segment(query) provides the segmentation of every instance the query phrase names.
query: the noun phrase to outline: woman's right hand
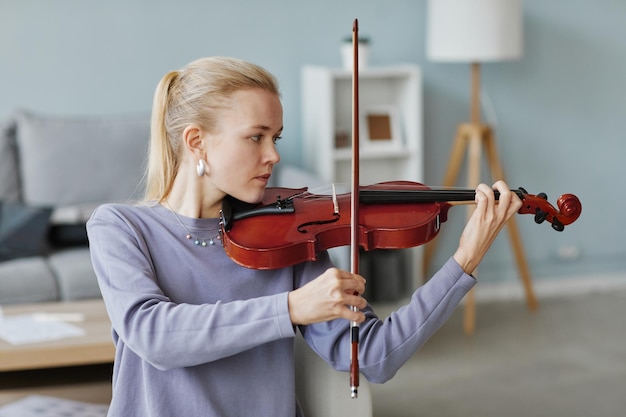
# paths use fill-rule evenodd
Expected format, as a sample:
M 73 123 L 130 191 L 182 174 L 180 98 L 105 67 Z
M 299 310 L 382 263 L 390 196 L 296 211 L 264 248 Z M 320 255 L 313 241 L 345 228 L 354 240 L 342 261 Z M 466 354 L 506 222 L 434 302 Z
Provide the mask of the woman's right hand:
M 361 322 L 366 318 L 361 311 L 352 311 L 348 306 L 353 306 L 360 310 L 366 307 L 367 302 L 361 295 L 365 290 L 365 279 L 359 275 L 335 268 L 329 268 L 320 276 L 288 294 L 289 311 L 292 323 L 296 325 L 304 325 L 332 320 L 338 318 L 343 318 L 350 321 Z

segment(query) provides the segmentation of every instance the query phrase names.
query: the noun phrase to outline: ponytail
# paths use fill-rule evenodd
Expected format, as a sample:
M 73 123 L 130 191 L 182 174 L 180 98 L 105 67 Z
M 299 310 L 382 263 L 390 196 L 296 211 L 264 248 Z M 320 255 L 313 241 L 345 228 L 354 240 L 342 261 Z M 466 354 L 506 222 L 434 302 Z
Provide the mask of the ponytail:
M 146 175 L 146 185 L 144 201 L 156 200 L 160 201 L 169 194 L 178 166 L 177 150 L 173 149 L 174 144 L 168 134 L 166 123 L 168 107 L 170 103 L 170 92 L 172 84 L 176 81 L 178 75 L 178 71 L 171 71 L 164 76 L 159 83 L 155 91 L 153 102 L 151 122 L 151 133 L 149 154 Z

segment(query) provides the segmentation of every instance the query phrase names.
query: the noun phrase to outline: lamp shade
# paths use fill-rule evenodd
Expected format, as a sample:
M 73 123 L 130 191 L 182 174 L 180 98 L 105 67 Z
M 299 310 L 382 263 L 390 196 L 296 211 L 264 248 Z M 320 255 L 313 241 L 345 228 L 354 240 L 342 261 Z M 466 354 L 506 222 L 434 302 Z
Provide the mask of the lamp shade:
M 427 32 L 427 55 L 430 60 L 437 61 L 462 62 L 480 62 L 518 59 L 522 56 L 523 48 L 523 20 L 521 0 L 428 0 Z

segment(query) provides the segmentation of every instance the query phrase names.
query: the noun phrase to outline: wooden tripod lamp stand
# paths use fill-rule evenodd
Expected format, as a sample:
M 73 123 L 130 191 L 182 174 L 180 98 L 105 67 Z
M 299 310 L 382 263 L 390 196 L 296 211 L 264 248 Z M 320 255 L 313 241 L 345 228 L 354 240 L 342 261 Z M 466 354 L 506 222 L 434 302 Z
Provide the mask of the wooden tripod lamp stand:
M 492 128 L 480 120 L 480 63 L 485 62 L 518 59 L 522 54 L 522 11 L 521 0 L 428 0 L 428 13 L 427 53 L 430 60 L 436 61 L 471 63 L 471 93 L 470 122 L 459 124 L 443 183 L 444 186 L 453 186 L 457 181 L 461 166 L 467 153 L 467 185 L 473 189 L 479 184 L 481 177 L 480 171 L 483 151 L 494 181 L 505 178 L 498 155 L 495 138 Z M 537 301 L 533 289 L 530 274 L 515 217 L 507 223 L 508 232 L 525 292 L 528 308 L 534 311 L 537 307 Z M 466 334 L 474 334 L 476 317 L 474 291 L 468 294 L 465 304 L 464 329 Z M 424 270 L 428 269 L 435 247 L 435 242 L 431 242 L 425 249 L 424 260 Z M 469 208 L 468 217 L 473 209 Z

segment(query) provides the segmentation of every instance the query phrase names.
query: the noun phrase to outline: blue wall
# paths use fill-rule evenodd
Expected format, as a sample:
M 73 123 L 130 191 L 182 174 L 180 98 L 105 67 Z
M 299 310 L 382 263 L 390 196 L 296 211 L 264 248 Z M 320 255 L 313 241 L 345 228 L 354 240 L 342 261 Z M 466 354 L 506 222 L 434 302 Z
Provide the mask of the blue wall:
M 359 18 L 360 33 L 372 37 L 371 66 L 410 62 L 422 66 L 424 83 L 426 182 L 435 186 L 442 180 L 456 126 L 468 118 L 469 66 L 428 62 L 425 56 L 425 0 L 354 0 L 332 1 L 267 0 L 263 2 L 233 0 L 226 2 L 191 0 L 0 0 L 0 118 L 7 117 L 16 107 L 61 115 L 139 112 L 149 111 L 154 87 L 163 74 L 203 55 L 231 55 L 258 63 L 272 71 L 281 81 L 285 111 L 285 138 L 280 144 L 284 162 L 301 164 L 300 67 L 305 64 L 340 66 L 338 40 L 351 33 L 353 18 Z M 576 1 L 555 0 L 547 2 L 525 1 L 525 51 L 523 60 L 483 65 L 484 116 L 496 128 L 502 161 L 510 185 L 524 187 L 531 193 L 546 192 L 553 204 L 558 196 L 569 191 L 579 196 L 584 206 L 582 218 L 560 234 L 534 223 L 530 215 L 517 218 L 532 271 L 536 279 L 582 275 L 626 273 L 626 221 L 622 211 L 626 201 L 620 184 L 625 171 L 621 160 L 626 154 L 626 46 L 626 3 L 620 0 Z M 505 232 L 484 261 L 480 276 L 486 280 L 509 280 L 517 276 Z M 453 252 L 465 217 L 463 209 L 452 209 L 450 224 L 443 229 L 436 261 L 437 265 Z M 557 253 L 570 247 L 581 252 L 577 260 L 563 260 Z

